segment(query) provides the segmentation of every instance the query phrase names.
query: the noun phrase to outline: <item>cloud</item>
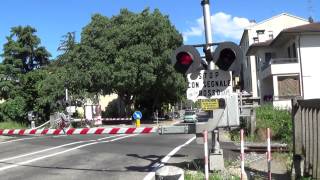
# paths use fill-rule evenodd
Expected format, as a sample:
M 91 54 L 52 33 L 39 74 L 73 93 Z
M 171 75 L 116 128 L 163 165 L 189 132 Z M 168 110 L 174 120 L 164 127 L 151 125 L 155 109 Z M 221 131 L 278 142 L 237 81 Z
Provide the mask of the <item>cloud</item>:
M 202 36 L 204 32 L 203 18 L 201 18 L 197 19 L 197 21 L 196 26 L 190 27 L 191 28 L 186 31 L 182 33 L 184 41 L 187 41 L 189 37 L 196 36 Z
M 237 17 L 233 17 L 232 15 L 224 13 L 225 12 L 219 12 L 217 13 L 212 15 L 211 17 L 212 31 L 214 38 L 222 39 L 227 40 L 238 40 L 240 39 L 243 32 L 244 28 L 249 26 L 251 24 L 249 20 L 246 18 Z M 203 17 L 196 19 L 196 24 L 184 32 L 182 33 L 185 43 L 191 37 L 196 37 L 203 36 L 204 32 Z

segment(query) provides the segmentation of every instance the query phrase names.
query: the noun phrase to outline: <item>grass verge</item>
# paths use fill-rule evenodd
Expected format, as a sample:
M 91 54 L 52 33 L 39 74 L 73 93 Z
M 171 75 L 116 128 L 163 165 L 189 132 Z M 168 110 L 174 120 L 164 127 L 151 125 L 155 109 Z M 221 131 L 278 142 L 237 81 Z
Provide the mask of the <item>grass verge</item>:
M 7 121 L 3 122 L 0 122 L 0 129 L 22 129 L 27 128 L 27 125 L 25 124 L 12 121 Z
M 201 180 L 205 179 L 203 159 L 195 159 L 191 162 L 185 162 L 183 166 L 181 166 L 185 171 L 185 180 Z M 240 177 L 235 174 L 233 174 L 235 173 L 228 170 L 230 170 L 229 163 L 225 161 L 226 169 L 222 171 L 218 171 L 210 172 L 209 175 L 209 179 L 212 180 L 240 180 Z
M 209 180 L 240 180 L 240 177 L 231 175 L 226 176 L 226 174 L 224 174 L 221 172 L 213 172 L 215 173 L 210 173 Z M 191 171 L 185 171 L 185 180 L 201 180 L 205 179 L 204 173 L 199 171 L 195 172 Z

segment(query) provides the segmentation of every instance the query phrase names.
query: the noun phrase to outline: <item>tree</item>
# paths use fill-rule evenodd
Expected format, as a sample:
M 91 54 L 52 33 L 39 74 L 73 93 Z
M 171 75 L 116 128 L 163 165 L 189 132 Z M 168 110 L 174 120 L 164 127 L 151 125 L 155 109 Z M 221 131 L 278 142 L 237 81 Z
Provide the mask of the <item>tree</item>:
M 171 54 L 173 50 L 182 44 L 182 37 L 170 22 L 168 17 L 161 14 L 159 10 L 152 12 L 147 8 L 140 13 L 133 13 L 123 8 L 118 16 L 110 18 L 97 14 L 93 16 L 91 21 L 83 30 L 80 44 L 82 51 L 79 51 L 81 64 L 85 64 L 89 72 L 92 66 L 96 72 L 92 71 L 92 75 L 98 77 L 102 75 L 104 78 L 95 82 L 98 86 L 95 90 L 101 89 L 107 85 L 101 82 L 101 80 L 111 83 L 109 84 L 112 89 L 102 90 L 103 93 L 112 92 L 117 93 L 122 101 L 127 105 L 128 113 L 132 104 L 137 104 L 137 99 L 141 99 L 149 93 L 158 96 L 151 99 L 152 105 L 175 101 L 181 97 L 181 93 L 186 87 L 185 79 L 180 75 L 174 72 L 169 60 Z M 168 97 L 170 95 L 167 99 L 162 97 Z
M 4 59 L 3 63 L 14 66 L 14 68 L 19 68 L 21 73 L 26 73 L 30 71 L 40 67 L 48 64 L 49 62 L 50 53 L 42 46 L 39 47 L 40 43 L 40 39 L 34 34 L 37 30 L 29 26 L 23 27 L 19 26 L 11 28 L 11 34 L 7 38 L 7 42 L 4 46 Z
M 0 98 L 6 100 L 0 107 L 2 120 L 26 120 L 26 112 L 33 109 L 35 101 L 38 95 L 34 85 L 44 77 L 45 72 L 43 71 L 42 75 L 36 74 L 28 74 L 34 71 L 40 70 L 39 68 L 49 64 L 50 53 L 42 46 L 40 46 L 40 39 L 35 34 L 37 30 L 29 26 L 24 27 L 20 26 L 11 28 L 11 34 L 7 38 L 7 43 L 4 44 L 4 52 L 2 55 L 4 59 L 0 66 L 0 76 L 1 80 L 0 85 Z
M 63 36 L 64 39 L 59 42 L 61 42 L 59 47 L 58 48 L 59 51 L 63 51 L 65 53 L 73 50 L 77 43 L 76 42 L 75 37 L 76 39 L 75 34 L 75 32 L 68 32 L 67 34 Z

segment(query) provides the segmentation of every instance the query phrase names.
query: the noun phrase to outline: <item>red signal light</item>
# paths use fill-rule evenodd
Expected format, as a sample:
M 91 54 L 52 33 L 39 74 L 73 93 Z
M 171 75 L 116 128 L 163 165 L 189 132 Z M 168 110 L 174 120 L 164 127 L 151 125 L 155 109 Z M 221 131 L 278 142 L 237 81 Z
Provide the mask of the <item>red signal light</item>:
M 180 73 L 185 75 L 196 72 L 201 69 L 201 57 L 197 49 L 194 47 L 190 45 L 182 45 L 175 50 L 171 57 L 172 66 L 173 65 L 175 70 Z
M 193 60 L 192 56 L 188 53 L 186 52 L 181 52 L 177 54 L 177 59 L 180 64 L 184 65 L 188 65 L 192 64 Z
M 218 61 L 216 63 L 217 66 L 221 69 L 225 71 L 227 71 L 234 61 L 235 61 L 236 57 L 235 53 L 232 49 L 228 48 L 223 49 L 220 53 L 220 55 Z
M 216 48 L 214 53 L 213 54 L 213 62 L 214 62 L 216 66 L 218 66 L 220 70 L 227 71 L 232 71 L 233 75 L 238 76 L 240 75 L 241 66 L 241 62 L 243 58 L 243 53 L 240 47 L 236 44 L 232 42 L 221 42 L 223 43 L 219 43 L 218 47 Z

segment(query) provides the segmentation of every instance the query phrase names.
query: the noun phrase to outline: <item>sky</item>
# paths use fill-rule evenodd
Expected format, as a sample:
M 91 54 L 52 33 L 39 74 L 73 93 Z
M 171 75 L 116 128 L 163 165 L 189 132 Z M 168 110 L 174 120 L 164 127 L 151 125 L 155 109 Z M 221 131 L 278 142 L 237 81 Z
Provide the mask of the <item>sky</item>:
M 199 44 L 205 42 L 203 25 L 201 0 L 0 0 L 0 54 L 3 54 L 3 46 L 6 42 L 6 36 L 9 36 L 11 27 L 22 25 L 30 25 L 38 30 L 36 34 L 41 40 L 41 45 L 46 47 L 54 59 L 59 53 L 57 49 L 63 36 L 68 32 L 76 32 L 76 37 L 79 42 L 82 28 L 88 24 L 92 15 L 98 13 L 108 17 L 119 15 L 120 9 L 125 8 L 137 13 L 148 7 L 152 10 L 156 8 L 160 10 L 164 15 L 168 15 L 171 22 L 184 37 L 184 44 Z M 259 22 L 284 12 L 307 19 L 311 15 L 316 21 L 320 21 L 320 0 L 210 0 L 210 7 L 212 23 L 213 39 L 214 42 L 231 41 L 238 43 L 241 37 L 244 28 L 250 24 L 250 19 Z

